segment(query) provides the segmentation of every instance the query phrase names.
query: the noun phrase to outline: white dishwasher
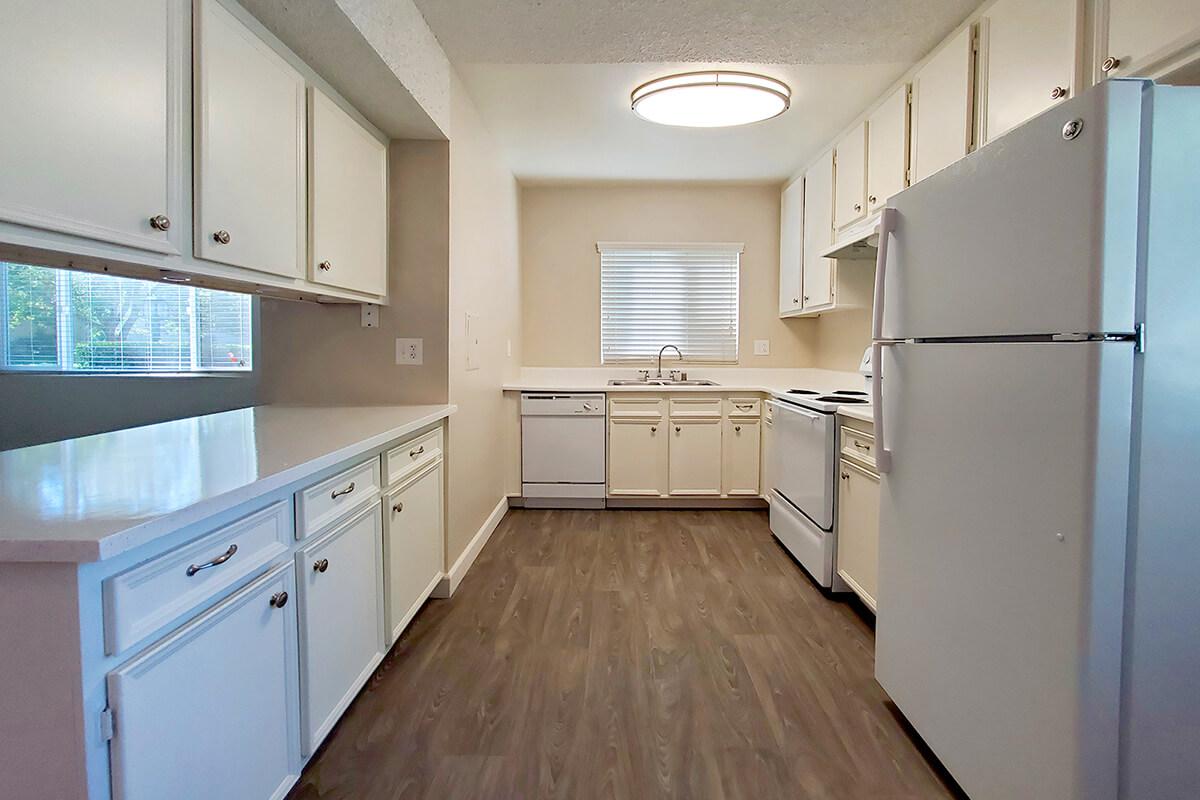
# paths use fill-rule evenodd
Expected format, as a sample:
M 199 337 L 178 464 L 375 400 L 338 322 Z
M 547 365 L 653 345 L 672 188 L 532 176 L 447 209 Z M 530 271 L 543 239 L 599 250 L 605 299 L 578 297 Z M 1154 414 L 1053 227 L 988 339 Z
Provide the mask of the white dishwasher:
M 605 504 L 606 452 L 605 395 L 601 393 L 582 394 L 522 393 L 521 400 L 522 471 L 522 492 L 527 508 L 603 508 Z

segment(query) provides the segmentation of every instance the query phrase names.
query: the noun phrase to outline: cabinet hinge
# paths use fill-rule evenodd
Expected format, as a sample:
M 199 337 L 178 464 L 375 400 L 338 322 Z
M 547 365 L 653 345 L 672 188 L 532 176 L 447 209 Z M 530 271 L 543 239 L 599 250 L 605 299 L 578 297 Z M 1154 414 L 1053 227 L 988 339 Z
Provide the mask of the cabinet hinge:
M 101 740 L 105 742 L 111 741 L 115 735 L 115 716 L 112 708 L 106 707 L 100 714 L 100 728 Z

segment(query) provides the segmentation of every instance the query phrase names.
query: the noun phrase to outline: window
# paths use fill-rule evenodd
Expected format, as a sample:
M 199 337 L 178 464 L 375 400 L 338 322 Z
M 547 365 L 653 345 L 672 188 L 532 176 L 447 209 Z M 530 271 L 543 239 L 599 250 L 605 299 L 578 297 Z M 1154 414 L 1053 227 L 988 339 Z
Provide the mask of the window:
M 0 262 L 0 368 L 11 371 L 134 373 L 220 371 L 246 371 L 251 369 L 251 297 L 234 293 L 104 275 Z
M 643 361 L 655 357 L 661 347 L 670 343 L 679 347 L 689 362 L 734 363 L 738 361 L 738 325 L 740 244 L 623 244 L 598 242 L 601 265 L 601 362 Z

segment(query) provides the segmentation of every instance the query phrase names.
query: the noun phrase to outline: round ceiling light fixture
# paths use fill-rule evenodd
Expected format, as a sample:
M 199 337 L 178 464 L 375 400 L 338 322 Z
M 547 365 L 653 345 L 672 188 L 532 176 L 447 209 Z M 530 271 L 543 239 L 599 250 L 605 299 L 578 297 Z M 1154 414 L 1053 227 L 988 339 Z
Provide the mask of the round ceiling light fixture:
M 705 128 L 738 126 L 770 119 L 784 113 L 790 105 L 791 90 L 784 82 L 762 75 L 744 72 L 714 70 L 671 75 L 650 81 L 639 86 L 631 94 L 632 111 L 645 120 L 664 125 Z

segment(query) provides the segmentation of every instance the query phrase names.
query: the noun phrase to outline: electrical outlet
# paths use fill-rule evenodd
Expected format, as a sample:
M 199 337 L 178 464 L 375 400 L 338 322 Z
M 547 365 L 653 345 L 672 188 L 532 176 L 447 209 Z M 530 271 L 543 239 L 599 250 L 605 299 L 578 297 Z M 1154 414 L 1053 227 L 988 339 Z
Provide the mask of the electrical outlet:
M 770 354 L 770 345 L 769 340 L 754 340 L 754 354 L 757 356 L 765 356 Z
M 419 338 L 396 338 L 396 363 L 399 365 L 422 365 L 423 361 L 423 339 Z

